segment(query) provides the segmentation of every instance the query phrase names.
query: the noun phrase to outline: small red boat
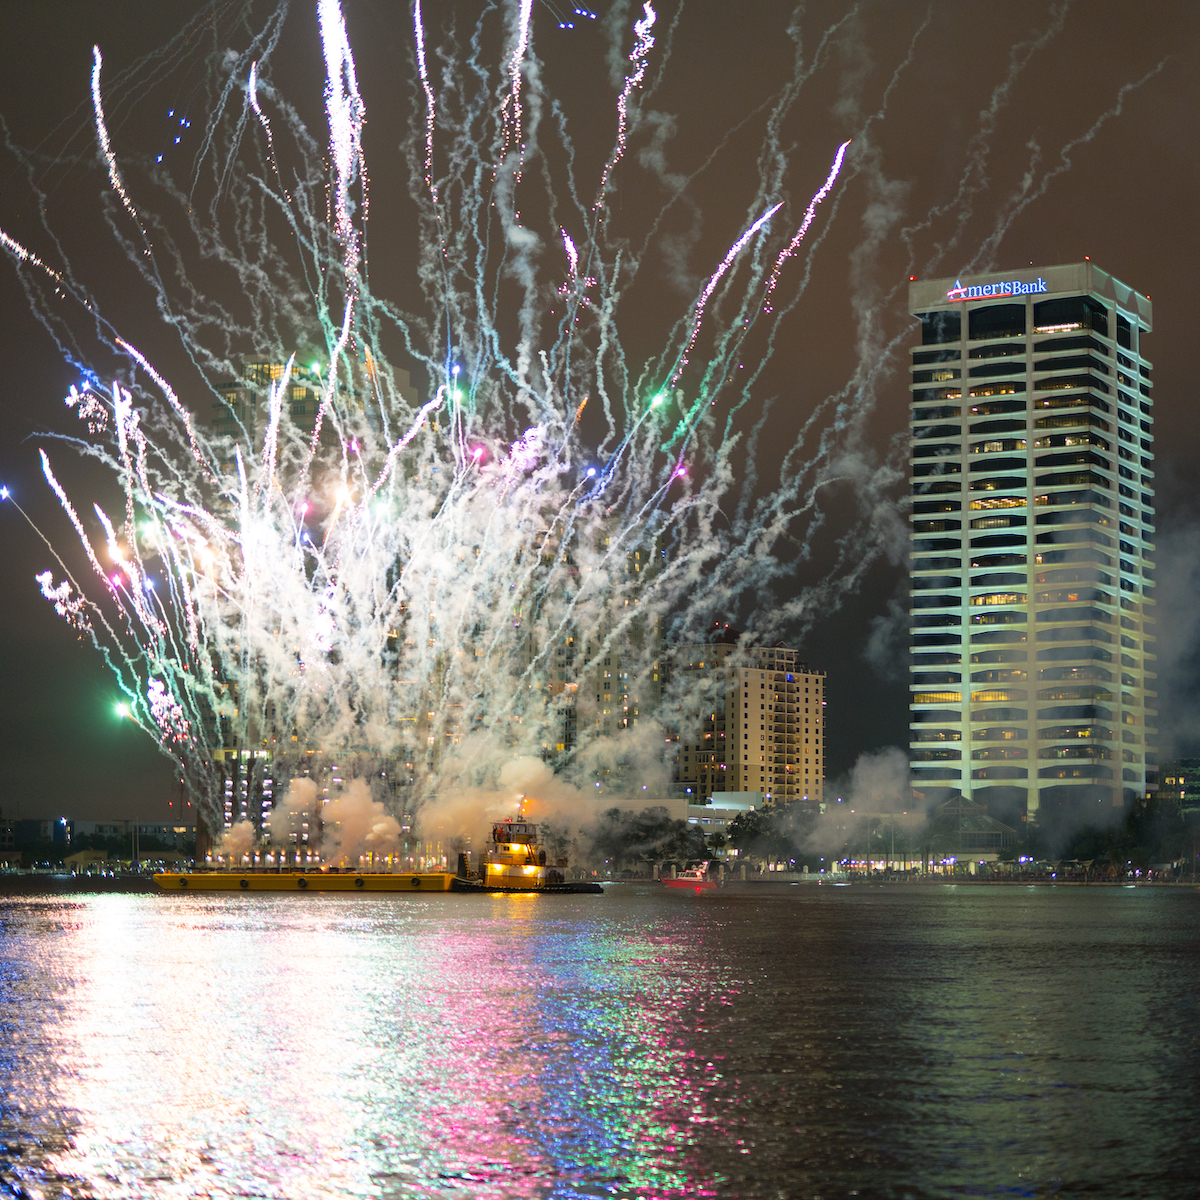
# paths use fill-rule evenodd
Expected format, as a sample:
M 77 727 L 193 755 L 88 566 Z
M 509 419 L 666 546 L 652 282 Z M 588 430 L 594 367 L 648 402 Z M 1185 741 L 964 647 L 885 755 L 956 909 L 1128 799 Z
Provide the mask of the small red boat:
M 663 878 L 662 883 L 667 887 L 692 889 L 697 891 L 717 888 L 717 883 L 708 876 L 708 864 L 704 863 L 695 867 L 689 868 L 679 873 L 676 878 Z

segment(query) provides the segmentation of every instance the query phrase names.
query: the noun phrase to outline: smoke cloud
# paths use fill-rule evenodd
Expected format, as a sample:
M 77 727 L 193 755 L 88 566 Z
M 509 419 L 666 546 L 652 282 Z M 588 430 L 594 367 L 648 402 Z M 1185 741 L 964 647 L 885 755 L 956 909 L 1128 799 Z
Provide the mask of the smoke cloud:
M 1200 608 L 1195 601 L 1200 592 L 1200 523 L 1190 520 L 1159 531 L 1156 552 L 1156 605 L 1151 611 L 1155 620 L 1145 628 L 1156 638 L 1153 648 L 1157 656 L 1157 701 L 1148 701 L 1150 707 L 1158 709 L 1159 761 L 1200 754 L 1200 693 L 1196 682 L 1200 675 Z
M 872 617 L 870 632 L 863 652 L 863 658 L 882 679 L 896 681 L 906 678 L 910 661 L 908 645 L 909 617 L 906 594 L 904 597 L 893 596 L 889 601 L 886 614 Z
M 236 862 L 249 855 L 253 851 L 256 840 L 256 831 L 254 826 L 248 819 L 241 819 L 222 832 L 215 846 L 215 852 L 218 857 Z
M 343 791 L 325 804 L 322 811 L 322 852 L 327 861 L 339 865 L 354 865 L 360 858 L 386 856 L 400 851 L 401 828 L 399 823 L 371 793 L 368 785 L 362 778 L 350 781 Z
M 861 755 L 845 779 L 836 781 L 835 786 L 827 789 L 827 808 L 808 830 L 805 848 L 811 855 L 836 856 L 853 843 L 868 815 L 913 813 L 914 806 L 907 753 L 899 747 L 888 747 Z
M 857 808 L 864 808 L 874 812 L 908 811 L 913 805 L 907 752 L 897 747 L 888 747 L 861 755 L 851 770 L 844 798 Z
M 272 843 L 279 848 L 288 845 L 293 835 L 301 834 L 306 821 L 310 830 L 315 832 L 317 815 L 317 786 L 312 779 L 302 777 L 291 780 L 284 795 L 277 800 L 268 818 L 268 830 Z

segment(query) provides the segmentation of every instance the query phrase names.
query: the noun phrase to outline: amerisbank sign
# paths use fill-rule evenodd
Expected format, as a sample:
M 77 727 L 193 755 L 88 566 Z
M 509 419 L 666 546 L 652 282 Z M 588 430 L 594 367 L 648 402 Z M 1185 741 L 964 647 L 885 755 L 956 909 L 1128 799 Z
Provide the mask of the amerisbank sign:
M 1044 278 L 1039 277 L 1031 282 L 1013 281 L 999 282 L 982 285 L 964 286 L 956 279 L 956 286 L 947 292 L 947 300 L 956 301 L 986 298 L 998 298 L 1045 293 L 1049 290 Z

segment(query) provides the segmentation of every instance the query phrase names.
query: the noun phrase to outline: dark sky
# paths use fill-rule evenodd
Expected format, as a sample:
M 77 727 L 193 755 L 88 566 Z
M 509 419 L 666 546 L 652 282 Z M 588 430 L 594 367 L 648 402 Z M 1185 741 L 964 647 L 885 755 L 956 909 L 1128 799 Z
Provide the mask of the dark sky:
M 1189 0 L 1140 5 L 1100 0 L 1056 7 L 1040 2 L 897 4 L 808 4 L 800 22 L 805 60 L 820 56 L 787 128 L 793 201 L 801 203 L 821 184 L 838 142 L 854 136 L 860 157 L 840 186 L 836 213 L 814 259 L 809 287 L 792 314 L 762 390 L 775 398 L 779 438 L 789 441 L 812 406 L 843 387 L 860 363 L 905 328 L 907 275 L 956 275 L 1007 220 L 990 256 L 998 268 L 1076 261 L 1086 256 L 1153 299 L 1156 420 L 1164 705 L 1171 744 L 1195 753 L 1197 507 L 1193 490 L 1200 440 L 1189 370 L 1197 254 L 1200 8 Z M 247 42 L 234 4 L 221 4 L 145 94 L 119 80 L 192 17 L 196 6 L 132 1 L 41 0 L 37 5 L 6 5 L 0 56 L 0 107 L 13 143 L 39 152 L 32 174 L 79 270 L 127 322 L 154 322 L 105 243 L 99 215 L 106 183 L 96 164 L 89 99 L 92 42 L 104 51 L 109 109 L 118 152 L 177 155 L 165 97 L 202 127 L 198 63 L 205 37 Z M 40 597 L 32 575 L 49 564 L 44 549 L 15 513 L 0 511 L 9 577 L 0 602 L 0 732 L 5 764 L 0 800 L 3 814 L 167 817 L 178 802 L 170 766 L 139 733 L 115 720 L 110 678 Z M 751 113 L 790 77 L 789 4 L 708 0 L 662 9 L 653 71 L 670 55 L 649 107 L 675 120 L 667 146 L 673 169 L 694 170 L 725 138 L 722 151 L 691 189 L 702 224 L 685 266 L 696 279 L 709 272 L 743 227 L 760 127 Z M 866 751 L 907 741 L 904 633 L 893 602 L 903 598 L 902 546 L 878 561 L 861 589 L 817 625 L 802 647 L 813 664 L 828 670 L 829 774 L 844 772 Z M 374 287 L 406 301 L 401 163 L 394 150 L 411 95 L 410 26 L 383 0 L 344 0 L 368 116 Z M 73 377 L 44 331 L 30 318 L 11 262 L 0 263 L 1 478 L 57 542 L 70 535 L 38 471 L 39 431 L 65 428 L 60 401 Z M 599 23 L 559 31 L 553 5 L 535 4 L 535 42 L 550 90 L 561 97 L 585 164 L 604 152 L 614 123 Z M 321 65 L 311 5 L 295 4 L 274 72 L 320 136 Z M 907 424 L 904 341 L 874 395 L 862 401 L 861 460 L 884 459 Z M 0 226 L 52 260 L 21 158 L 9 152 L 0 164 Z M 431 29 L 455 13 L 464 26 L 479 4 L 426 5 Z M 815 580 L 828 558 L 827 548 L 796 569 L 795 587 Z M 636 186 L 617 200 L 621 217 L 635 224 L 641 201 Z M 672 296 L 670 257 L 663 254 L 663 294 Z M 644 130 L 633 133 L 631 156 L 648 141 Z

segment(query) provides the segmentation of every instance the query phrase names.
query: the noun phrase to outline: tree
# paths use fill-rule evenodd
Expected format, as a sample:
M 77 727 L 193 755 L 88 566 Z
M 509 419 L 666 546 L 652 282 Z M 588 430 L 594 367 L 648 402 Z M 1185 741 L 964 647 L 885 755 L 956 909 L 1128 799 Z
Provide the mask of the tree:
M 766 840 L 766 831 L 764 825 L 763 813 L 756 809 L 738 814 L 728 826 L 728 841 L 742 857 L 761 857 L 761 852 Z
M 672 820 L 664 807 L 655 806 L 644 809 L 639 813 L 615 808 L 604 811 L 595 824 L 582 830 L 583 835 L 591 841 L 589 858 L 606 860 L 615 871 L 632 861 L 660 862 L 670 859 L 682 861 L 707 858 L 705 838 L 700 828 L 681 820 Z

